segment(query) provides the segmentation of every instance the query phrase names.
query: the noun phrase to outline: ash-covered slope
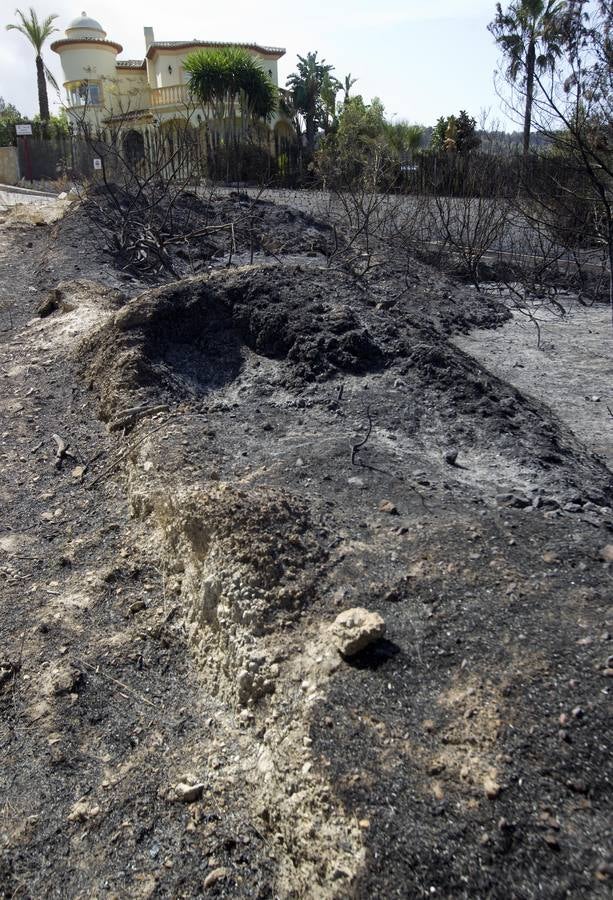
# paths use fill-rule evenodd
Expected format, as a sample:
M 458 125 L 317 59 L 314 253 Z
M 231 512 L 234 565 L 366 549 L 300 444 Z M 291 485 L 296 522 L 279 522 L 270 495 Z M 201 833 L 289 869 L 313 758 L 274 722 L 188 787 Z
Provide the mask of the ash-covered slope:
M 553 895 L 597 893 L 596 867 L 602 860 L 606 799 L 603 675 L 581 638 L 604 627 L 603 567 L 598 555 L 611 522 L 612 475 L 545 409 L 486 372 L 449 342 L 435 317 L 416 317 L 410 297 L 385 305 L 377 287 L 359 284 L 346 273 L 308 266 L 251 266 L 182 281 L 140 295 L 82 347 L 84 376 L 99 397 L 101 414 L 114 427 L 134 408 L 139 443 L 128 464 L 128 492 L 134 516 L 144 518 L 177 585 L 179 621 L 186 630 L 206 688 L 235 708 L 252 735 L 254 759 L 265 760 L 249 777 L 264 828 L 276 844 L 281 892 L 298 896 L 510 896 L 536 896 L 545 877 Z M 357 606 L 379 612 L 387 623 L 387 637 L 349 662 L 340 661 L 328 626 L 339 611 Z M 482 320 L 503 318 L 499 308 L 483 299 Z M 163 404 L 157 425 L 139 421 Z M 458 292 L 457 317 L 463 317 L 463 291 Z

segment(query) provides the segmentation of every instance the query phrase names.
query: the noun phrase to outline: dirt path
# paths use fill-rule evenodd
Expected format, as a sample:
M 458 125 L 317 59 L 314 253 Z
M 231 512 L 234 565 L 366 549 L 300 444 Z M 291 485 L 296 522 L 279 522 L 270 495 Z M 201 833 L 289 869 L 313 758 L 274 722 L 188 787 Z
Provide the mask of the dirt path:
M 82 281 L 64 291 L 66 309 L 61 320 L 38 319 L 34 314 L 47 280 L 38 268 L 49 238 L 43 229 L 0 232 L 3 267 L 10 266 L 13 295 L 11 327 L 7 320 L 0 344 L 0 425 L 2 456 L 0 464 L 0 797 L 0 896 L 55 897 L 123 896 L 149 897 L 156 889 L 171 897 L 199 895 L 207 875 L 228 865 L 235 883 L 249 882 L 251 896 L 269 896 L 270 862 L 239 800 L 240 788 L 232 788 L 232 809 L 224 798 L 223 780 L 216 777 L 209 761 L 238 751 L 240 735 L 224 707 L 198 689 L 198 675 L 179 632 L 171 632 L 167 623 L 177 611 L 171 592 L 167 594 L 157 558 L 147 554 L 148 541 L 137 524 L 131 524 L 122 484 L 105 476 L 94 490 L 87 490 L 81 471 L 103 473 L 113 458 L 113 442 L 93 413 L 90 396 L 74 374 L 70 355 L 85 333 L 112 312 L 111 293 Z M 176 798 L 174 784 L 199 779 L 208 770 L 209 804 L 196 810 Z M 56 461 L 56 433 L 68 444 L 71 457 Z

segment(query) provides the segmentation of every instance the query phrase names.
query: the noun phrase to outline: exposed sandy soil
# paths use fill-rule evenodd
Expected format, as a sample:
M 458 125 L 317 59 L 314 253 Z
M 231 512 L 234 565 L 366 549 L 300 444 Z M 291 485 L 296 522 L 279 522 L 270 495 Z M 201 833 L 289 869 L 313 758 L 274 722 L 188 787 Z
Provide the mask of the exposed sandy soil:
M 613 478 L 602 459 L 592 455 L 588 427 L 575 431 L 548 407 L 550 392 L 531 390 L 532 397 L 455 346 L 449 337 L 474 325 L 501 326 L 509 317 L 502 306 L 415 264 L 410 277 L 382 252 L 378 270 L 358 282 L 343 265 L 331 270 L 285 211 L 262 206 L 262 232 L 279 241 L 273 257 L 260 244 L 252 266 L 228 269 L 208 251 L 212 271 L 153 289 L 111 266 L 76 216 L 51 227 L 0 229 L 5 306 L 0 347 L 2 439 L 0 766 L 0 884 L 2 896 L 275 897 L 605 897 L 610 892 L 610 684 Z M 348 662 L 338 655 L 328 628 L 339 611 L 355 605 L 378 611 L 386 621 L 386 637 Z M 55 460 L 54 432 L 69 443 L 75 459 Z M 195 784 L 193 803 L 177 800 L 178 783 Z M 501 343 L 516 332 L 510 324 L 488 333 Z M 247 235 L 236 255 L 251 259 Z M 42 298 L 50 315 L 34 317 Z

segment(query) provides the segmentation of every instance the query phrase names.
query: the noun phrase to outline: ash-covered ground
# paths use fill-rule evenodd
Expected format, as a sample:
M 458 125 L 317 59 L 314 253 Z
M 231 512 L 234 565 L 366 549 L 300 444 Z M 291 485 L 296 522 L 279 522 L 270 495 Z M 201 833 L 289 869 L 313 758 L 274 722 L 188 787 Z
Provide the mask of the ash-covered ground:
M 610 723 L 613 484 L 611 472 L 547 406 L 492 374 L 450 340 L 471 328 L 503 328 L 510 315 L 503 305 L 414 261 L 410 269 L 383 245 L 365 268 L 336 255 L 330 225 L 273 202 L 249 201 L 249 228 L 238 236 L 230 267 L 225 236 L 188 253 L 181 280 L 139 281 L 102 252 L 81 208 L 51 227 L 3 228 L 3 276 L 12 282 L 11 319 L 2 335 L 2 604 L 0 780 L 4 799 L 0 872 L 3 896 L 300 897 L 604 897 L 610 892 Z M 348 661 L 335 648 L 329 627 L 341 610 L 362 606 L 384 617 L 386 636 Z M 244 217 L 244 197 L 223 198 L 212 222 Z

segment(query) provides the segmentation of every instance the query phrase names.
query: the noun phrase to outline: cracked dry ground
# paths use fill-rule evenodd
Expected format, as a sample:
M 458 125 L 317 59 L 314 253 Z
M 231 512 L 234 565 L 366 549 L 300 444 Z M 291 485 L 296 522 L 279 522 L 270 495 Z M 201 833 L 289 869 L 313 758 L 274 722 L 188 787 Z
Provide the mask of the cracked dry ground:
M 220 271 L 140 293 L 94 256 L 77 282 L 73 272 L 85 256 L 64 240 L 61 226 L 52 236 L 43 228 L 2 230 L 2 273 L 14 297 L 11 326 L 1 334 L 1 581 L 0 884 L 3 897 L 603 897 L 609 894 L 611 571 L 611 473 L 545 408 L 489 374 L 446 340 L 453 328 L 502 322 L 503 310 L 423 268 L 416 268 L 409 292 L 392 262 L 358 287 L 346 273 L 326 271 L 311 254 L 300 263 Z M 337 656 L 328 629 L 338 612 L 355 605 L 379 612 L 387 622 L 386 638 L 347 662 Z M 61 282 L 58 308 L 44 319 L 33 318 L 43 291 Z M 56 433 L 77 457 L 54 463 Z M 160 411 L 132 422 L 125 410 L 146 406 Z M 373 433 L 352 460 L 351 447 L 366 435 L 369 414 Z M 459 450 L 456 466 L 444 461 L 450 447 Z M 191 786 L 181 802 L 178 785 Z

